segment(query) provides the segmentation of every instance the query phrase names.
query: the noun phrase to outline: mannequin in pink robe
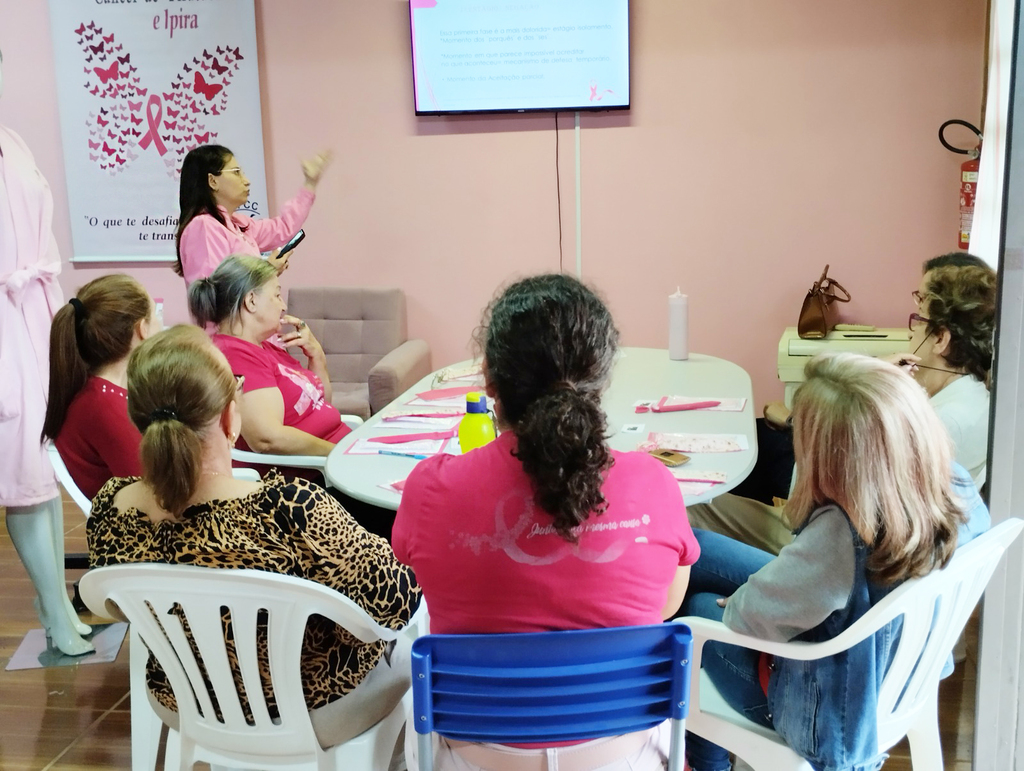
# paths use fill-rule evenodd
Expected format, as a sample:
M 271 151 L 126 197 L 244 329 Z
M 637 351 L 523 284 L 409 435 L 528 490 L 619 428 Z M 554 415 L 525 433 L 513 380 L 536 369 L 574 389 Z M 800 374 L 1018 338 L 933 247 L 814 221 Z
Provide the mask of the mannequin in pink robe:
M 81 637 L 92 630 L 79 620 L 70 602 L 64 577 L 63 507 L 55 477 L 40 439 L 47 400 L 49 332 L 52 316 L 63 301 L 57 277 L 62 267 L 52 231 L 53 202 L 51 192 L 26 145 L 17 134 L 0 125 L 0 374 L 0 506 L 6 507 L 6 522 L 11 538 L 38 594 L 36 608 L 51 643 L 65 654 L 80 655 L 94 650 L 92 644 Z M 0 95 L 2 91 L 2 58 L 0 54 Z

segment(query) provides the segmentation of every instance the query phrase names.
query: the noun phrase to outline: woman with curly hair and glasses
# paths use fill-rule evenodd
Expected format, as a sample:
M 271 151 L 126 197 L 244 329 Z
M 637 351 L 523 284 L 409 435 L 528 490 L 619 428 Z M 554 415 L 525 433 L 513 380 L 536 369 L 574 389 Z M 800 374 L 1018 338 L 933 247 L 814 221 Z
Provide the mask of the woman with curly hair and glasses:
M 919 305 L 909 320 L 911 335 L 908 351 L 881 358 L 908 370 L 929 395 L 931 404 L 952 439 L 955 461 L 966 470 L 979 490 L 986 481 L 989 404 L 988 379 L 993 357 L 997 274 L 984 264 L 965 263 L 969 255 L 943 255 L 926 262 L 920 287 L 911 294 Z M 720 533 L 775 554 L 793 539 L 792 529 L 783 515 L 783 506 L 768 503 L 772 495 L 786 496 L 786 489 L 773 489 L 770 496 L 762 490 L 737 488 L 742 494 L 727 493 L 706 504 L 693 505 L 689 512 L 693 526 Z M 777 474 L 788 481 L 792 475 L 792 458 L 788 466 Z M 783 487 L 781 479 L 773 487 Z
M 535 276 L 510 285 L 491 305 L 481 330 L 486 391 L 493 400 L 501 434 L 494 442 L 460 456 L 440 455 L 417 464 L 406 483 L 391 538 L 396 556 L 414 570 L 429 605 L 433 633 L 489 633 L 581 629 L 659 623 L 678 605 L 698 553 L 677 481 L 660 462 L 645 453 L 613 451 L 605 444 L 609 426 L 600 402 L 615 360 L 618 334 L 608 309 L 592 291 L 570 276 Z M 600 753 L 603 769 L 661 769 L 668 745 L 664 729 L 659 729 L 551 750 L 570 763 L 575 752 Z M 436 768 L 501 768 L 518 761 L 517 755 L 545 755 L 544 749 L 475 744 L 468 749 L 439 740 L 435 753 Z M 415 741 L 407 741 L 406 754 L 415 768 Z
M 966 468 L 979 488 L 985 483 L 989 413 L 989 376 L 993 360 L 996 294 L 996 274 L 986 267 L 962 267 L 949 266 L 931 269 L 924 275 L 920 289 L 913 293 L 919 310 L 909 316 L 910 353 L 892 357 L 908 368 L 930 396 L 932 404 L 953 439 L 957 462 Z

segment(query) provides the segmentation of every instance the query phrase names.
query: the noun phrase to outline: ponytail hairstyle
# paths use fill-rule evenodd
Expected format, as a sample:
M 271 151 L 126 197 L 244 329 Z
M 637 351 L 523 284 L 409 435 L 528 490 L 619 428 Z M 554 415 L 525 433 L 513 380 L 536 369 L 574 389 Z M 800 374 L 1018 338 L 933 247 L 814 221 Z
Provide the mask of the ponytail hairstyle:
M 211 276 L 194 281 L 188 288 L 189 311 L 201 327 L 211 323 L 218 325 L 224 321 L 236 318 L 240 312 L 245 299 L 250 292 L 257 291 L 278 275 L 277 271 L 266 259 L 243 255 L 232 255 L 220 263 Z
M 806 380 L 794 395 L 793 430 L 797 477 L 785 512 L 791 524 L 799 529 L 818 507 L 834 503 L 844 510 L 856 532 L 871 551 L 866 564 L 874 581 L 888 586 L 946 565 L 956 549 L 958 528 L 967 518 L 951 491 L 952 441 L 924 391 L 909 375 L 885 361 L 852 353 L 818 354 L 805 365 Z
M 593 513 L 602 514 L 608 505 L 601 490 L 604 472 L 614 463 L 606 443 L 607 419 L 599 401 L 608 382 L 618 342 L 618 332 L 607 308 L 592 291 L 568 275 L 550 274 L 523 279 L 508 287 L 488 308 L 478 335 L 483 351 L 488 388 L 497 394 L 501 420 L 513 429 L 518 441 L 517 455 L 531 481 L 536 505 L 552 516 L 554 529 L 568 542 L 578 542 L 577 528 Z
M 49 394 L 41 440 L 55 439 L 63 427 L 71 402 L 83 387 L 90 373 L 102 367 L 126 358 L 130 353 L 134 334 L 140 322 L 151 318 L 152 306 L 149 295 L 138 281 L 126 274 L 113 274 L 100 277 L 80 288 L 75 298 L 58 310 L 53 319 L 50 334 Z
M 179 193 L 180 214 L 175 238 L 177 261 L 173 269 L 179 276 L 183 276 L 183 267 L 181 257 L 181 236 L 186 227 L 197 216 L 208 213 L 227 228 L 224 215 L 219 210 L 209 183 L 209 174 L 219 175 L 224 169 L 226 163 L 233 154 L 228 148 L 218 145 L 201 145 L 191 150 L 184 158 L 181 170 Z
M 214 430 L 219 418 L 235 396 L 236 381 L 225 361 L 202 329 L 188 325 L 177 325 L 146 340 L 133 351 L 128 364 L 128 409 L 130 418 L 142 434 L 140 449 L 144 480 L 163 509 L 176 516 L 180 515 L 194 495 L 200 481 L 203 456 L 203 441 L 208 431 Z

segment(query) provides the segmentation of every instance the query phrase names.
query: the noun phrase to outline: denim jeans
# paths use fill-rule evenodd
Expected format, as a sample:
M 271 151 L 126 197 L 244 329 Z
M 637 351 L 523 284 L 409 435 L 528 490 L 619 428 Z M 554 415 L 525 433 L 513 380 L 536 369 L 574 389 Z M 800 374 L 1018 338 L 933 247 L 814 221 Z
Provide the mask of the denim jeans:
M 694 533 L 701 548 L 701 556 L 693 566 L 681 614 L 721 620 L 725 611 L 715 601 L 721 597 L 728 597 L 752 575 L 774 557 L 770 554 L 716 533 L 694 529 Z M 710 642 L 704 646 L 703 669 L 729 705 L 752 721 L 769 728 L 773 725 L 768 712 L 767 698 L 761 686 L 758 673 L 759 653 L 739 646 Z M 701 737 L 687 732 L 686 742 L 687 758 L 693 771 L 726 771 L 730 769 L 729 752 Z

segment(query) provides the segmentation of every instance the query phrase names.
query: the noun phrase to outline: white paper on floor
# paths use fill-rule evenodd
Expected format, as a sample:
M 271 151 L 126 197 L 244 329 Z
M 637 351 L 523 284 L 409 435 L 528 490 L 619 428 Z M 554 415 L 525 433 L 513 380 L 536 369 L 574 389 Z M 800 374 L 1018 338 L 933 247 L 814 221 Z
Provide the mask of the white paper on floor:
M 84 638 L 90 640 L 96 648 L 95 652 L 80 656 L 69 656 L 48 645 L 44 629 L 33 629 L 28 632 L 6 667 L 7 671 L 37 668 L 58 667 L 86 664 L 109 663 L 115 661 L 129 625 L 123 621 L 108 624 L 92 625 L 92 632 Z

